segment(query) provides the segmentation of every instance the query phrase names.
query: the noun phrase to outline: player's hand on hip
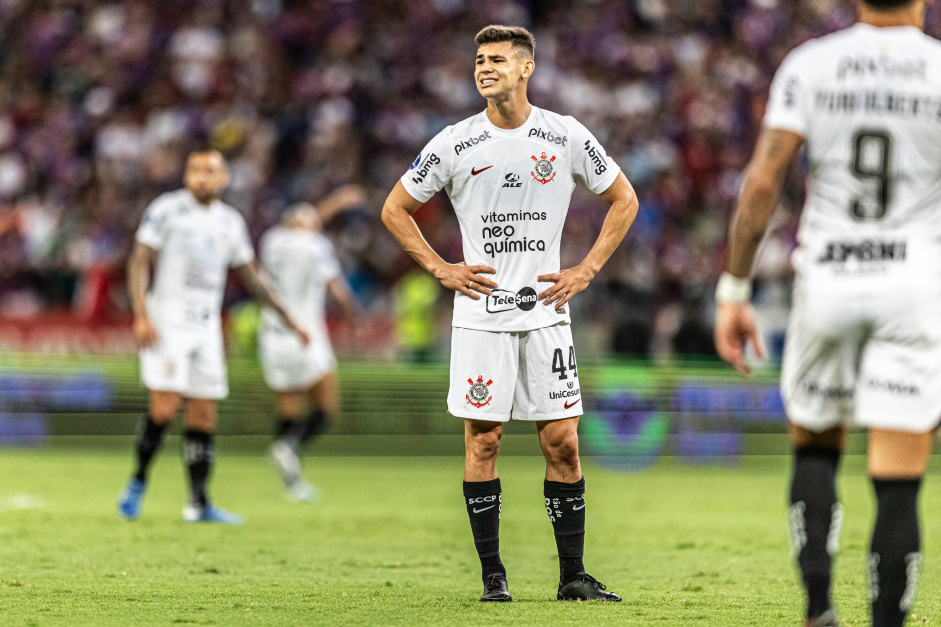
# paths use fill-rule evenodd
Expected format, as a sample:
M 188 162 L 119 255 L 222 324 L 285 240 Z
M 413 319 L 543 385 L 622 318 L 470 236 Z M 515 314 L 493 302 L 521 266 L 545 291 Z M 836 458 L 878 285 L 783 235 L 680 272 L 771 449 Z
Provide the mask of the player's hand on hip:
M 754 320 L 754 311 L 749 303 L 724 302 L 717 305 L 716 318 L 714 335 L 716 348 L 719 356 L 733 366 L 737 371 L 746 376 L 750 375 L 751 369 L 745 361 L 745 351 L 747 344 L 751 345 L 757 357 L 765 359 L 766 351 L 762 339 Z
M 480 300 L 480 294 L 488 296 L 492 293 L 491 289 L 499 287 L 495 282 L 481 275 L 484 274 L 495 274 L 496 270 L 488 266 L 482 265 L 467 266 L 464 262 L 456 264 L 445 264 L 441 269 L 434 273 L 444 287 L 464 294 L 475 300 Z
M 542 301 L 545 306 L 553 305 L 557 308 L 564 306 L 573 296 L 585 290 L 594 277 L 590 272 L 579 267 L 575 267 L 555 273 L 537 276 L 537 281 L 554 283 L 538 295 L 537 300 Z
M 300 340 L 302 345 L 306 347 L 310 344 L 310 335 L 305 329 L 298 325 L 294 319 L 288 316 L 285 321 L 290 330 L 296 334 Z
M 148 317 L 144 316 L 135 318 L 133 326 L 133 331 L 137 345 L 141 348 L 148 348 L 153 346 L 158 341 L 156 329 Z

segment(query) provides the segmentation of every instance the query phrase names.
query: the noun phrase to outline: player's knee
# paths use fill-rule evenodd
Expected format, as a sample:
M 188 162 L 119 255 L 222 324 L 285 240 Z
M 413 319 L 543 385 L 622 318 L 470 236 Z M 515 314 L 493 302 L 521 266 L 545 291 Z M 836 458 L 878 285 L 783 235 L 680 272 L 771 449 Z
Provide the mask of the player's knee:
M 552 462 L 558 464 L 565 464 L 574 467 L 578 465 L 578 439 L 576 433 L 570 433 L 548 443 L 546 453 Z
M 472 439 L 473 443 L 470 452 L 473 456 L 479 460 L 488 460 L 496 457 L 498 453 L 502 434 L 502 429 L 498 429 L 476 434 Z
M 150 412 L 151 417 L 156 424 L 161 425 L 169 423 L 175 418 L 179 405 L 179 401 L 175 399 L 169 399 L 165 400 L 161 400 L 151 403 Z
M 216 423 L 216 409 L 214 404 L 190 401 L 186 414 L 186 428 L 207 433 L 213 433 Z

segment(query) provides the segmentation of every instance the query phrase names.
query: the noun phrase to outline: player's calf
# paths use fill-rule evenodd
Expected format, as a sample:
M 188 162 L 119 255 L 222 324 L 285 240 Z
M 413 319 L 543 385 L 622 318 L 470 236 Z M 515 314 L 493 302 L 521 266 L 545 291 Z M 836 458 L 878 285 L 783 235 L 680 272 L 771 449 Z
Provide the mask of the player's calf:
M 146 483 L 148 470 L 151 462 L 162 445 L 167 422 L 157 424 L 149 414 L 143 416 L 138 426 L 136 443 L 137 467 L 134 477 L 142 483 Z
M 191 491 L 191 505 L 196 508 L 205 508 L 209 501 L 207 494 L 207 484 L 214 456 L 214 448 L 212 440 L 212 434 L 194 430 L 188 430 L 184 432 L 183 445 L 183 456 L 189 472 Z
M 788 514 L 792 550 L 797 559 L 807 596 L 807 620 L 815 620 L 832 609 L 830 593 L 833 557 L 838 547 L 838 540 L 843 517 L 843 509 L 837 500 L 835 478 L 841 451 L 835 449 L 810 446 L 796 448 Z
M 874 479 L 873 483 L 877 499 L 877 515 L 872 537 L 869 561 L 873 627 L 901 627 L 913 602 L 922 563 L 917 503 L 921 479 Z
M 485 585 L 485 592 L 480 601 L 509 600 L 509 594 L 506 590 L 506 570 L 500 557 L 499 548 L 499 525 L 502 506 L 502 491 L 499 478 L 488 481 L 464 481 L 463 486 L 464 498 L 476 549 L 481 563 L 482 578 Z M 489 598 L 494 596 L 501 597 L 505 593 L 506 598 Z
M 560 579 L 557 600 L 581 600 L 622 601 L 618 595 L 606 591 L 606 587 L 585 572 L 583 561 L 585 526 L 585 482 L 583 478 L 574 483 L 568 483 L 545 480 L 544 485 L 544 493 L 547 512 L 552 523 L 560 562 Z

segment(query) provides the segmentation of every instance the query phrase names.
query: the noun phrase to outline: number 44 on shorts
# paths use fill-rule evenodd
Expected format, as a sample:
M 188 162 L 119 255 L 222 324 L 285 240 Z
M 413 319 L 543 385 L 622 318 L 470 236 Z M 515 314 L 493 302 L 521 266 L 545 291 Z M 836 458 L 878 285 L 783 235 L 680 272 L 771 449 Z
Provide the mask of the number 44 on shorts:
M 572 372 L 573 377 L 578 378 L 574 347 L 570 346 L 568 349 L 568 367 L 566 368 L 565 362 L 563 356 L 563 348 L 555 348 L 552 363 L 552 372 L 559 374 L 558 380 L 564 380 L 568 379 L 567 370 Z

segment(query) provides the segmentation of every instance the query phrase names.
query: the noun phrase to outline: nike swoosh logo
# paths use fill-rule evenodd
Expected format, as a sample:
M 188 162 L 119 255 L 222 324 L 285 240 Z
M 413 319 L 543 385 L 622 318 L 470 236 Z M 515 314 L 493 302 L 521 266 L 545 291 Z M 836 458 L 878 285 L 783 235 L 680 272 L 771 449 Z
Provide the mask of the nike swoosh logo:
M 479 170 L 476 170 L 478 169 L 472 167 L 472 173 L 471 171 L 472 176 L 475 176 L 493 167 L 493 165 L 491 165 Z
M 565 401 L 564 405 L 564 409 L 569 409 L 573 407 L 579 402 L 580 402 L 580 399 L 570 403 Z
M 577 511 L 585 508 L 585 504 L 581 504 L 583 505 L 573 507 L 573 511 Z
M 491 506 L 480 509 L 476 509 L 476 508 L 473 509 L 473 513 L 480 513 L 487 510 L 491 509 L 496 506 L 495 505 L 491 505 Z

